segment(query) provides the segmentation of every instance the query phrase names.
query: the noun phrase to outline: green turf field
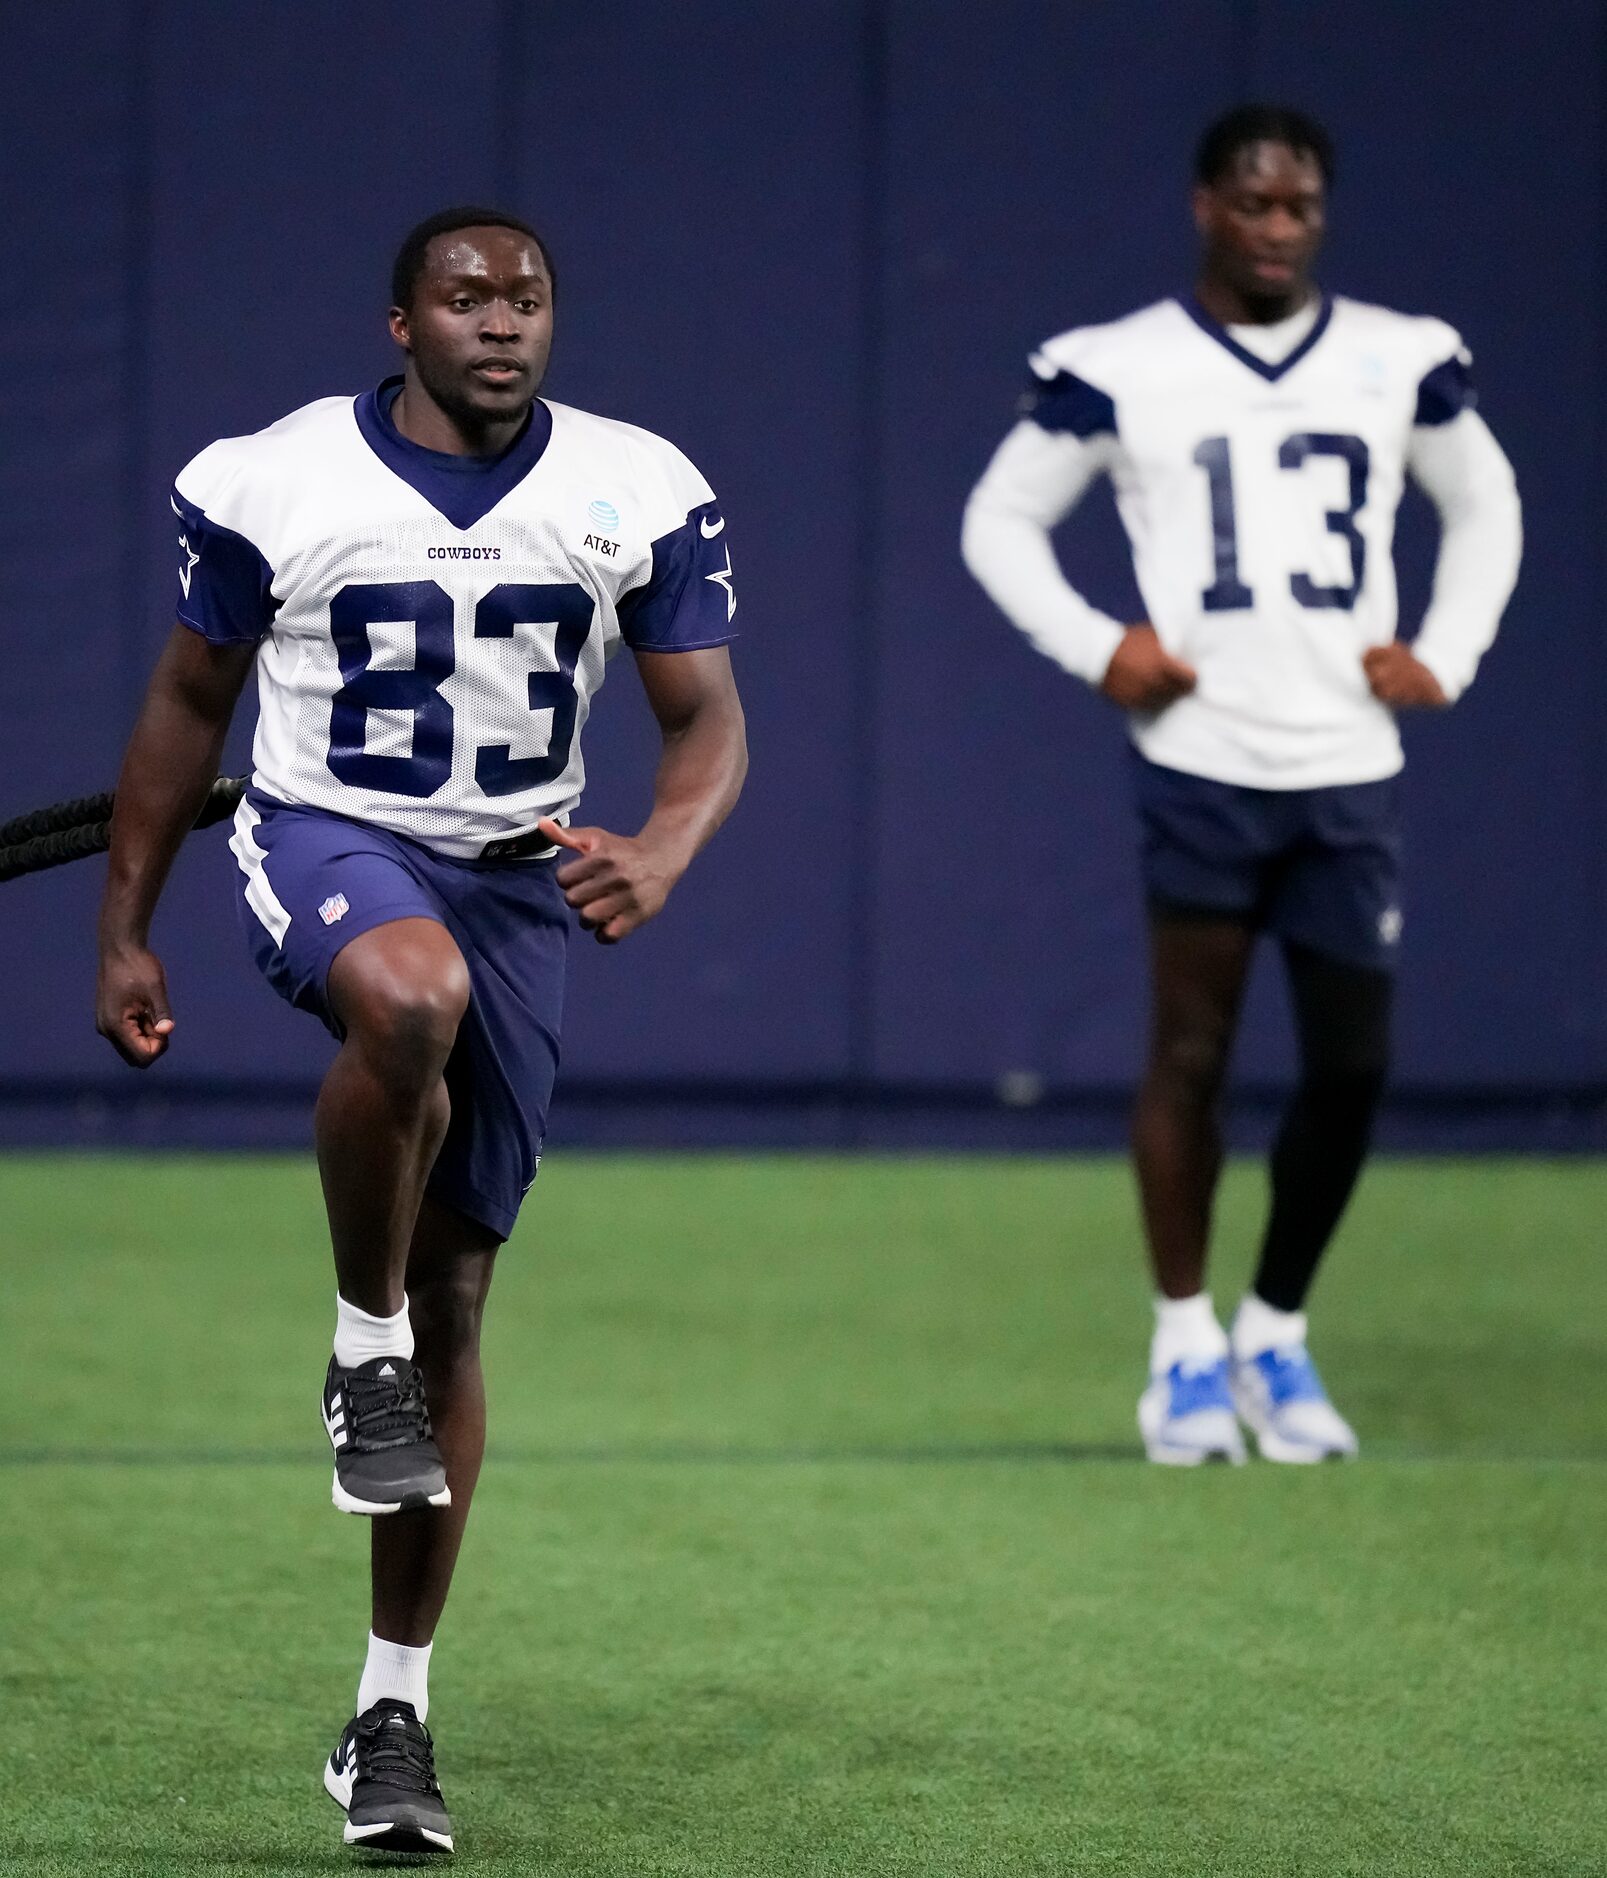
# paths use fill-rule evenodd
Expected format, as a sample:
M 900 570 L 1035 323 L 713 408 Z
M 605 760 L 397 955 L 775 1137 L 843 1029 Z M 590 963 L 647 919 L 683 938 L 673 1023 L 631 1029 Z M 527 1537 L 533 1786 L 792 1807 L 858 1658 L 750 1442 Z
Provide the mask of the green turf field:
M 569 1157 L 550 1162 L 493 1290 L 488 1330 L 494 1446 L 432 1676 L 432 1721 L 464 1871 L 559 1874 L 1130 1874 L 1320 1878 L 1457 1873 L 1569 1878 L 1607 1871 L 1603 1736 L 1607 1658 L 1607 1410 L 1602 1268 L 1607 1166 L 1582 1163 L 1391 1163 L 1372 1172 L 1320 1293 L 1313 1345 L 1365 1448 L 1354 1468 L 1162 1471 L 1137 1461 L 1132 1419 L 1148 1325 L 1125 1172 L 1112 1162 Z M 315 1410 L 333 1309 L 314 1170 L 302 1160 L 0 1159 L 0 1483 L 7 1500 L 0 1574 L 0 1872 L 320 1874 L 350 1867 L 318 1769 L 350 1707 L 366 1624 L 363 1527 L 329 1509 L 327 1449 Z M 1244 1279 L 1259 1179 L 1241 1169 L 1225 1192 L 1219 1299 Z

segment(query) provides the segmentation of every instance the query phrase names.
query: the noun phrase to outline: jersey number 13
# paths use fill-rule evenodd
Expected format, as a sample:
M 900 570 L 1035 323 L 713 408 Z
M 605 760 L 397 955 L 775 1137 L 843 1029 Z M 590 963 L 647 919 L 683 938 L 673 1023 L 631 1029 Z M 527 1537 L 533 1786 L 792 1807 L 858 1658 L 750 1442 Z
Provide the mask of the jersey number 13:
M 1366 441 L 1351 434 L 1300 432 L 1286 438 L 1278 449 L 1279 468 L 1298 472 L 1312 457 L 1336 457 L 1349 466 L 1349 506 L 1326 512 L 1327 528 L 1348 542 L 1351 560 L 1351 580 L 1344 586 L 1320 586 L 1305 572 L 1292 572 L 1288 580 L 1293 597 L 1303 608 L 1352 610 L 1361 589 L 1365 572 L 1366 543 L 1356 523 L 1366 499 L 1370 459 Z M 1211 612 L 1251 609 L 1255 603 L 1253 590 L 1240 579 L 1233 476 L 1228 438 L 1215 436 L 1199 443 L 1191 459 L 1208 477 L 1215 578 L 1201 596 L 1203 608 Z

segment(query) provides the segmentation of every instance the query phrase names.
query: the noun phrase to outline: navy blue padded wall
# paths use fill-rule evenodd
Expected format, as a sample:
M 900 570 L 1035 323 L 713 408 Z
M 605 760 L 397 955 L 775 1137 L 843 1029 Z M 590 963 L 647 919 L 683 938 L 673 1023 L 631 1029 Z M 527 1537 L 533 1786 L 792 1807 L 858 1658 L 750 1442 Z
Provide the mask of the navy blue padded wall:
M 849 855 L 860 777 L 852 742 L 858 646 L 866 629 L 857 598 L 864 113 L 860 5 L 834 0 L 768 17 L 735 0 L 707 0 L 693 9 L 632 5 L 527 11 L 521 57 L 524 82 L 514 136 L 515 194 L 551 231 L 561 261 L 561 337 L 549 386 L 556 397 L 661 431 L 697 461 L 725 507 L 740 603 L 733 656 L 749 719 L 754 768 L 739 810 L 650 931 L 619 950 L 578 941 L 566 1014 L 566 1071 L 574 1077 L 835 1080 L 848 1068 L 856 959 L 851 949 Z M 579 819 L 631 829 L 648 810 L 656 736 L 626 659 L 620 659 L 586 730 L 587 795 Z
M 1607 641 L 1602 634 L 1606 231 L 1602 162 L 1607 11 L 1595 0 L 1560 0 L 1543 8 L 1474 7 L 1447 0 L 1369 8 L 1364 32 L 1353 13 L 1261 0 L 1252 56 L 1257 89 L 1305 99 L 1330 122 L 1342 151 L 1328 272 L 1357 295 L 1444 316 L 1463 329 L 1475 352 L 1486 415 L 1514 461 L 1525 503 L 1526 564 L 1502 634 L 1471 694 L 1444 720 L 1414 722 L 1407 737 L 1411 884 L 1401 1006 L 1403 1074 L 1434 1087 L 1607 1081 L 1607 900 L 1603 837 L 1607 832 Z M 1417 511 L 1403 531 L 1403 555 L 1420 579 L 1430 534 Z
M 172 617 L 170 479 L 211 437 L 254 428 L 312 397 L 361 388 L 394 366 L 383 324 L 389 256 L 409 223 L 445 202 L 489 198 L 523 208 L 551 232 L 563 280 L 551 395 L 662 430 L 697 459 L 727 501 L 747 635 L 737 654 L 760 757 L 741 815 L 648 940 L 619 953 L 579 946 L 567 1055 L 574 1074 L 834 1078 L 845 1071 L 850 1004 L 845 872 L 835 851 L 855 790 L 841 751 L 853 693 L 855 542 L 862 197 L 861 9 L 843 4 L 758 31 L 740 6 L 705 7 L 694 34 L 648 5 L 544 11 L 508 4 L 443 32 L 440 9 L 425 4 L 224 9 L 186 4 L 107 6 L 68 49 L 44 30 L 27 46 L 16 118 L 37 135 L 28 177 L 61 178 L 18 244 L 45 282 L 40 307 L 80 303 L 52 242 L 65 205 L 96 257 L 100 330 L 75 332 L 69 361 L 54 319 L 18 329 L 6 373 L 20 419 L 41 404 L 40 426 L 7 449 L 19 567 L 51 559 L 51 609 L 19 587 L 7 622 L 37 622 L 3 809 L 109 783 L 144 676 Z M 188 846 L 157 921 L 182 1029 L 152 1088 L 200 1077 L 290 1083 L 315 1073 L 324 1049 L 317 1030 L 278 1005 L 248 966 L 230 907 L 232 863 L 219 833 Z M 0 956 L 51 1019 L 0 1046 L 0 1078 L 63 1077 L 128 1086 L 87 1022 L 98 862 L 11 888 Z M 599 701 L 588 735 L 588 816 L 626 827 L 646 812 L 656 736 L 626 659 Z M 81 663 L 101 690 L 62 695 L 61 673 Z M 105 97 L 84 89 L 79 57 L 99 74 Z M 797 162 L 798 125 L 810 125 L 811 160 Z M 241 723 L 230 756 L 243 766 L 250 724 Z M 72 450 L 47 425 L 65 412 Z M 86 102 L 103 135 L 81 137 Z
M 493 36 L 467 25 L 444 36 L 429 9 L 360 4 L 334 11 L 304 0 L 266 10 L 124 3 L 76 15 L 71 44 L 50 30 L 8 68 L 36 120 L 30 189 L 8 191 L 8 221 L 22 201 L 40 205 L 23 227 L 23 269 L 43 275 L 36 323 L 5 362 L 7 403 L 61 375 L 62 393 L 42 432 L 8 426 L 5 474 L 35 442 L 73 483 L 71 497 L 42 474 L 8 515 L 35 528 L 70 519 L 73 539 L 55 553 L 51 674 L 10 744 L 4 801 L 13 808 L 109 785 L 149 666 L 172 620 L 174 548 L 167 489 L 183 462 L 215 436 L 255 428 L 310 398 L 360 386 L 387 367 L 383 315 L 388 257 L 419 204 L 494 188 L 493 135 L 480 106 L 484 70 L 495 61 Z M 179 1023 L 173 1052 L 141 1093 L 199 1078 L 305 1079 L 323 1054 L 320 1032 L 277 1004 L 247 962 L 231 906 L 233 865 L 219 831 L 189 844 L 177 866 L 156 927 Z M 41 1016 L 4 1046 L 0 1077 L 80 1078 L 124 1090 L 128 1077 L 89 1028 L 93 911 L 104 866 L 91 862 L 9 888 L 1 940 L 6 968 Z M 76 400 L 57 321 L 75 307 L 94 307 L 105 325 L 114 395 Z M 426 125 L 446 113 L 460 128 L 455 138 L 398 137 L 398 124 Z M 75 229 L 83 260 L 47 269 L 56 242 Z M 108 473 L 72 474 L 85 450 L 112 456 Z M 249 701 L 230 753 L 242 767 L 249 747 Z M 31 616 L 5 608 L 8 639 Z M 97 225 L 122 217 L 108 238 Z
M 317 397 L 361 389 L 391 367 L 392 348 L 384 327 L 390 256 L 420 208 L 496 190 L 495 119 L 485 111 L 485 74 L 497 64 L 496 18 L 462 20 L 447 34 L 427 9 L 364 0 L 335 10 L 308 0 L 256 10 L 186 4 L 157 7 L 154 45 L 147 54 L 143 128 L 150 179 L 145 268 L 142 664 L 150 659 L 170 627 L 173 596 L 167 487 L 188 458 L 216 436 L 252 430 Z M 320 1029 L 275 1000 L 248 961 L 233 910 L 233 863 L 220 830 L 186 849 L 158 919 L 182 1030 L 168 1069 L 175 1075 L 298 1080 L 316 1072 L 326 1048 Z M 247 720 L 232 739 L 237 768 L 248 764 Z
M 1062 328 L 1116 317 L 1186 281 L 1191 249 L 1184 186 L 1195 128 L 1234 95 L 1233 42 L 1219 5 L 1158 0 L 1110 9 L 1019 0 L 991 9 L 985 35 L 962 10 L 902 0 L 891 8 L 886 132 L 887 224 L 883 251 L 878 705 L 879 915 L 873 923 L 876 1072 L 898 1082 L 976 1084 L 1024 1069 L 1052 1084 L 1113 1087 L 1133 1075 L 1143 1042 L 1142 939 L 1127 803 L 1126 741 L 1117 715 L 1037 653 L 1003 620 L 960 565 L 956 544 L 965 495 L 1014 419 L 1029 350 Z M 1139 618 L 1139 603 L 1115 511 L 1103 486 L 1067 527 L 1061 552 L 1078 585 L 1121 618 Z
M 1411 725 L 1411 866 L 1400 1084 L 1434 1089 L 1600 1082 L 1607 1059 L 1603 997 L 1601 529 L 1602 9 L 1582 3 L 1530 14 L 1446 3 L 1399 8 L 1002 5 L 983 34 L 956 10 L 900 0 L 892 18 L 883 305 L 880 824 L 875 1066 L 891 1079 L 977 1084 L 1014 1068 L 1075 1088 L 1128 1080 L 1142 1048 L 1142 952 L 1122 735 L 1111 714 L 1014 637 L 946 552 L 968 484 L 1007 425 L 1024 349 L 1051 331 L 1122 312 L 1189 283 L 1188 164 L 1194 137 L 1212 111 L 1246 93 L 1301 102 L 1331 122 L 1342 151 L 1325 279 L 1338 290 L 1458 320 L 1479 348 L 1490 418 L 1514 455 L 1530 512 L 1528 565 L 1502 641 L 1468 702 L 1445 720 Z M 1079 584 L 1114 612 L 1137 616 L 1120 533 L 1108 500 L 1093 500 L 1065 529 L 1062 556 Z M 1238 1068 L 1252 1078 L 1289 1067 L 1283 1003 L 1264 970 L 1248 1011 Z M 1419 508 L 1403 527 L 1408 621 L 1425 593 L 1431 535 Z
M 0 71 L 0 117 L 8 309 L 0 325 L 0 632 L 6 658 L 0 696 L 0 816 L 106 784 L 137 660 L 128 639 L 138 488 L 139 366 L 135 320 L 124 285 L 138 265 L 145 232 L 139 172 L 128 164 L 132 94 L 125 75 L 137 59 L 131 8 L 114 0 L 89 0 L 67 28 L 45 9 L 12 9 Z M 87 1019 L 86 974 L 92 964 L 92 883 L 81 869 L 12 885 L 0 906 L 0 957 L 17 1021 L 7 1026 L 0 1075 L 50 1074 L 62 1065 L 100 1067 Z
M 1187 156 L 1201 121 L 1246 89 L 1290 95 L 1331 118 L 1344 158 L 1328 276 L 1340 288 L 1456 319 L 1478 348 L 1489 414 L 1517 461 L 1529 504 L 1531 555 L 1504 642 L 1464 707 L 1411 733 L 1413 861 L 1402 1075 L 1418 1087 L 1578 1086 L 1607 1080 L 1602 637 L 1602 8 L 1586 0 L 1525 12 L 1439 0 L 1321 10 L 1283 0 L 1138 0 L 1121 7 L 1020 0 L 834 0 L 768 17 L 728 0 L 532 8 L 516 0 L 461 18 L 420 0 L 222 9 L 197 0 L 85 0 L 68 33 L 43 14 L 13 19 L 5 70 L 8 258 L 26 289 L 0 327 L 0 621 L 9 657 L 0 703 L 0 813 L 108 782 L 172 602 L 167 482 L 199 445 L 389 369 L 382 319 L 389 252 L 413 216 L 452 198 L 492 195 L 530 211 L 551 232 L 563 273 L 552 395 L 663 430 L 703 465 L 728 507 L 746 631 L 736 650 L 756 756 L 748 798 L 656 930 L 616 952 L 578 946 L 567 1073 L 609 1087 L 646 1077 L 805 1088 L 853 1080 L 959 1089 L 1026 1067 L 1069 1089 L 1109 1091 L 1130 1079 L 1142 1044 L 1141 942 L 1120 726 L 998 620 L 957 563 L 959 505 L 1010 416 L 1026 348 L 1062 325 L 1109 316 L 1188 281 Z M 179 1048 L 141 1090 L 306 1083 L 325 1046 L 255 980 L 229 912 L 231 860 L 218 833 L 185 851 L 158 929 L 182 1019 Z M 30 1015 L 0 1038 L 0 1091 L 54 1079 L 126 1091 L 131 1083 L 87 1027 L 98 863 L 7 887 L 0 908 L 0 967 Z M 627 665 L 617 668 L 591 721 L 587 816 L 628 826 L 646 806 L 654 735 Z M 1137 605 L 1113 511 L 1102 497 L 1066 531 L 1067 564 L 1117 612 Z M 1261 987 L 1242 1063 L 1255 1076 L 1288 1063 L 1278 1000 Z M 1428 533 L 1417 512 L 1406 523 L 1407 592 L 1421 594 Z

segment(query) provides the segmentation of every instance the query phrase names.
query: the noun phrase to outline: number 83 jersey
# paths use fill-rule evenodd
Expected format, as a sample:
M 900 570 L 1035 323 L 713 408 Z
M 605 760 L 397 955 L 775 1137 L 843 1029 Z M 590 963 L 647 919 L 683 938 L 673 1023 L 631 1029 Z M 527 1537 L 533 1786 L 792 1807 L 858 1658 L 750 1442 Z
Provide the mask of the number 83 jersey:
M 1172 299 L 1105 326 L 1077 329 L 1051 341 L 1035 356 L 1026 414 L 1042 431 L 1071 433 L 1098 449 L 1111 476 L 1147 611 L 1166 648 L 1196 669 L 1198 690 L 1155 716 L 1134 720 L 1134 737 L 1147 757 L 1166 766 L 1250 786 L 1285 788 L 1379 779 L 1401 767 L 1401 748 L 1392 715 L 1370 694 L 1361 662 L 1365 649 L 1394 638 L 1397 609 L 1391 540 L 1415 431 L 1448 423 L 1473 402 L 1467 356 L 1455 331 L 1443 323 L 1343 299 L 1323 300 L 1306 332 L 1280 360 L 1263 359 L 1188 300 Z
M 257 434 L 213 443 L 182 471 L 172 497 L 179 528 L 179 620 L 215 644 L 256 643 L 260 709 L 254 749 L 254 783 L 270 797 L 378 824 L 452 857 L 471 858 L 575 807 L 584 782 L 580 734 L 608 660 L 622 642 L 636 650 L 674 652 L 724 644 L 734 637 L 732 572 L 725 520 L 706 481 L 676 448 L 648 431 L 538 399 L 522 436 L 495 460 L 440 455 L 402 438 L 389 417 L 400 378 L 360 397 L 318 400 Z

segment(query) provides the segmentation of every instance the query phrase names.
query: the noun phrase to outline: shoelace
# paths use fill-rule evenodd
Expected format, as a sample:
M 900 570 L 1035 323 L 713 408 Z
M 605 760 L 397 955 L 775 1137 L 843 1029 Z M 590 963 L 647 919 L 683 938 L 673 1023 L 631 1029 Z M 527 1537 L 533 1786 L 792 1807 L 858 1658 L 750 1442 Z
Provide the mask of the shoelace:
M 433 1764 L 433 1743 L 428 1731 L 405 1705 L 385 1700 L 366 1713 L 357 1725 L 356 1738 L 359 1753 L 357 1778 L 372 1780 L 389 1787 L 437 1795 L 440 1791 Z
M 1231 1409 L 1225 1362 L 1214 1362 L 1203 1365 L 1175 1364 L 1169 1373 L 1170 1391 L 1170 1414 L 1176 1419 L 1205 1410 Z
M 1299 1401 L 1326 1400 L 1326 1394 L 1309 1355 L 1303 1346 L 1293 1346 L 1285 1350 L 1272 1349 L 1262 1352 L 1255 1360 L 1265 1378 L 1272 1403 L 1280 1407 Z
M 349 1374 L 342 1381 L 349 1405 L 349 1424 L 354 1449 L 360 1451 L 400 1446 L 431 1438 L 432 1430 L 423 1396 L 421 1372 L 413 1365 L 402 1367 L 395 1379 Z

